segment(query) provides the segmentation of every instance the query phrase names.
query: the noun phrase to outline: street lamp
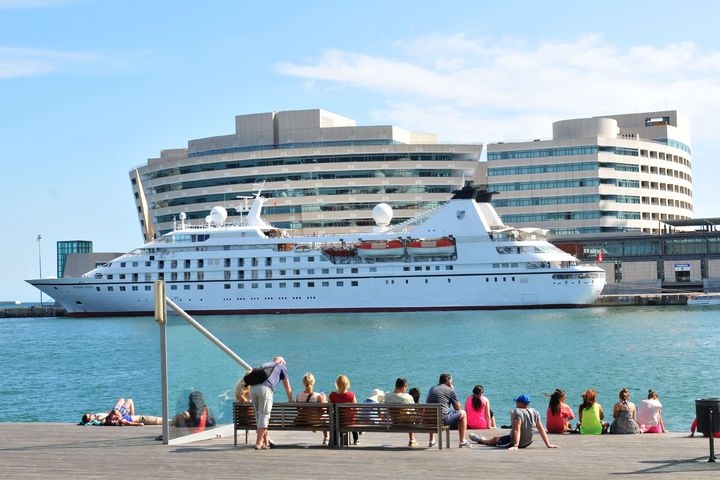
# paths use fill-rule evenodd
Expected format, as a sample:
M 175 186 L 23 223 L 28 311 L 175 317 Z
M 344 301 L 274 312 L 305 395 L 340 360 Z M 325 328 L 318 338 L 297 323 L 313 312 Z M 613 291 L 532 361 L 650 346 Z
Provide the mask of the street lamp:
M 39 278 L 42 279 L 42 266 L 41 247 L 41 243 L 42 235 L 38 235 L 37 237 L 38 247 L 38 251 L 39 273 Z M 40 304 L 42 307 L 43 303 L 43 300 L 42 289 L 40 292 Z

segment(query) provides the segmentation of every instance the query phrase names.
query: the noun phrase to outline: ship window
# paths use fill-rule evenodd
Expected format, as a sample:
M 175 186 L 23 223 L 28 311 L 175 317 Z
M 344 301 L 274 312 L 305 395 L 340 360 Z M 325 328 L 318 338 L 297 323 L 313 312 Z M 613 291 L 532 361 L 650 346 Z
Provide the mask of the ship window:
M 272 270 L 269 270 L 269 269 L 265 271 L 265 278 L 270 279 L 271 279 L 273 275 L 272 274 Z
M 307 286 L 310 287 L 315 287 L 315 283 L 313 282 L 308 282 Z
M 232 275 L 232 272 L 230 271 L 224 271 L 224 279 L 226 280 L 230 280 Z
M 197 286 L 197 290 L 202 290 L 204 289 L 204 285 L 202 284 L 198 284 Z
M 308 257 L 308 262 L 313 262 L 315 261 L 315 257 L 313 256 Z
M 300 257 L 293 257 L 293 262 L 298 263 L 301 261 Z
M 171 268 L 177 268 L 177 260 L 172 260 L 171 263 Z
M 160 272 L 159 274 L 158 272 L 158 280 L 164 280 L 164 273 Z
M 119 279 L 123 280 L 126 279 L 126 275 L 124 274 L 119 274 Z
M 107 277 L 108 280 L 112 280 L 113 278 L 113 274 L 108 274 Z
M 224 289 L 230 289 L 231 287 L 231 285 L 226 283 L 225 285 L 224 283 Z
M 415 271 L 420 271 L 422 270 L 422 266 L 417 266 L 415 267 L 414 268 Z
M 329 269 L 324 268 L 323 270 L 322 268 L 322 274 L 329 274 Z
M 293 271 L 293 275 L 300 275 L 300 270 L 298 269 L 294 270 Z
M 238 274 L 237 277 L 239 279 L 243 279 L 244 277 L 244 272 L 245 271 L 241 270 L 236 273 Z
M 191 266 L 191 260 L 187 259 L 184 262 L 184 268 L 190 268 Z
M 184 290 L 190 290 L 190 285 L 186 285 L 188 284 L 184 285 L 183 284 Z
M 315 274 L 315 270 L 313 269 L 308 269 L 307 273 L 310 274 Z
M 286 288 L 286 283 L 284 282 L 280 282 L 279 284 L 279 288 Z
M 495 276 L 494 281 L 497 282 L 498 280 L 497 276 L 496 278 Z
M 445 268 L 447 270 L 452 270 L 455 268 L 451 265 L 446 265 Z
M 267 289 L 272 288 L 272 284 L 270 283 L 265 283 L 265 288 Z
M 344 269 L 340 268 L 339 268 L 335 270 L 337 274 L 342 274 L 344 273 Z
M 132 262 L 132 266 L 135 267 L 139 266 L 138 265 L 138 262 Z
M 329 287 L 329 282 L 327 281 L 323 281 L 321 284 L 322 287 Z
M 258 283 L 251 283 L 251 288 L 253 289 L 257 289 L 258 287 Z
M 405 279 L 405 284 L 408 284 L 409 282 L 409 280 L 407 279 Z
M 403 266 L 403 271 L 410 271 L 410 267 L 405 266 L 404 268 Z
M 283 270 L 279 270 L 279 274 L 282 276 L 285 276 L 286 274 L 286 270 L 282 269 Z
M 337 281 L 336 284 L 336 286 L 340 287 L 344 286 L 344 282 L 342 281 Z
M 428 279 L 425 279 L 425 283 L 427 284 L 428 283 Z
M 358 281 L 351 281 L 351 286 L 358 286 Z
M 144 276 L 145 282 L 150 282 L 152 281 L 152 277 L 151 273 L 145 273 Z
M 144 288 L 145 291 L 150 291 L 152 289 L 150 285 L 146 285 Z
M 447 280 L 448 283 L 451 283 L 451 279 L 449 277 Z
M 202 271 L 198 271 L 197 274 L 197 280 L 200 281 L 204 280 L 204 272 Z
M 133 282 L 137 282 L 138 280 L 138 275 L 137 273 L 133 273 L 132 276 L 132 280 Z
M 272 264 L 272 257 L 266 257 L 266 260 L 265 265 L 267 266 L 271 266 Z
M 293 288 L 300 288 L 300 282 L 293 282 Z
M 134 291 L 138 291 L 138 286 L 135 285 L 131 287 L 131 290 Z M 171 288 L 172 289 L 176 289 L 176 285 L 172 285 Z
M 150 267 L 151 266 L 151 262 L 150 261 L 146 261 L 145 264 L 146 267 Z
M 377 267 L 370 267 L 369 271 L 372 273 L 375 272 L 377 272 Z
M 197 262 L 197 267 L 199 268 L 203 268 L 204 266 L 204 260 L 202 259 L 198 259 Z
M 239 267 L 243 267 L 244 265 L 244 258 L 239 258 L 238 261 L 238 265 Z
M 159 261 L 158 262 L 158 268 L 160 269 L 164 269 L 164 262 L 165 261 L 161 260 Z
M 240 289 L 244 289 L 245 287 L 245 285 L 241 283 L 239 283 L 238 285 L 237 283 L 237 288 Z
M 358 273 L 358 268 L 351 268 L 351 273 L 356 274 Z
M 487 284 L 488 281 L 489 283 L 489 278 L 487 277 L 485 279 Z
M 224 267 L 227 268 L 231 266 L 231 259 L 229 258 L 225 258 L 224 261 Z
M 286 259 L 287 260 L 285 257 L 281 257 L 280 259 L 279 257 L 279 263 L 286 263 Z
M 121 261 L 120 266 L 124 268 L 126 266 L 126 262 L 122 262 Z
M 121 291 L 126 291 L 126 290 L 125 286 L 120 286 L 119 289 Z

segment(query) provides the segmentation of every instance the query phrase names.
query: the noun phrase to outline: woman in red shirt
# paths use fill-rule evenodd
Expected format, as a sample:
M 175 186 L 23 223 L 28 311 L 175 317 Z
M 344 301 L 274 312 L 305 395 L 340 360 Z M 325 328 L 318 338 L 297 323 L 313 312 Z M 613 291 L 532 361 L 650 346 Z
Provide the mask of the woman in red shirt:
M 566 395 L 562 389 L 556 389 L 550 398 L 549 405 L 546 414 L 546 426 L 548 433 L 563 433 L 572 431 L 571 420 L 575 419 L 571 408 L 565 403 Z
M 350 382 L 347 376 L 340 374 L 335 381 L 336 391 L 330 393 L 329 397 L 330 403 L 357 403 L 355 395 L 351 390 L 349 392 Z M 353 408 L 344 410 L 344 416 L 343 421 L 350 424 L 354 423 L 355 409 Z M 357 445 L 359 436 L 358 432 L 354 431 L 352 432 L 353 440 L 353 444 Z

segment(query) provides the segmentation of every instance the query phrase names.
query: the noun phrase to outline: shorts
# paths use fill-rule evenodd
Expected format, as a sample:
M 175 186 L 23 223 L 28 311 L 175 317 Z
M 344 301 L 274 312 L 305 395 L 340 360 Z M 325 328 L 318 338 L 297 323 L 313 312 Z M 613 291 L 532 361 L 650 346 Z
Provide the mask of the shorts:
M 512 435 L 504 435 L 498 440 L 497 447 L 502 448 L 509 448 L 513 446 L 513 444 Z M 532 442 L 532 441 L 524 445 L 521 445 L 517 448 L 525 448 L 529 446 Z
M 444 425 L 447 425 L 452 427 L 456 427 L 460 418 L 461 418 L 462 414 L 462 412 L 458 411 L 450 411 L 443 417 L 443 421 Z

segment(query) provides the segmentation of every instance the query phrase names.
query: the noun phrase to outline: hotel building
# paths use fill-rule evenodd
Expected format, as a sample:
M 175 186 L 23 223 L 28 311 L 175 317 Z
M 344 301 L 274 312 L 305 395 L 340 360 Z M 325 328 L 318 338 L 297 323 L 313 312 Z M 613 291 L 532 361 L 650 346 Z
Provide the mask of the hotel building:
M 353 120 L 320 109 L 239 115 L 235 120 L 235 133 L 189 141 L 187 148 L 164 150 L 160 156 L 131 171 L 130 176 L 143 235 L 147 239 L 170 231 L 182 212 L 188 221 L 202 222 L 215 205 L 226 207 L 229 223 L 238 215 L 235 207 L 241 207 L 263 184 L 263 196 L 268 198 L 264 211 L 264 218 L 278 228 L 300 229 L 305 233 L 361 232 L 374 225 L 372 210 L 378 203 L 388 203 L 394 210 L 393 225 L 447 201 L 452 193 L 478 172 L 482 144 L 439 144 L 436 134 L 416 133 L 393 126 L 357 126 Z
M 516 227 L 533 226 L 548 229 L 553 235 L 598 234 L 618 232 L 659 233 L 664 229 L 663 221 L 690 219 L 693 213 L 692 168 L 690 149 L 690 128 L 688 118 L 676 110 L 644 113 L 613 115 L 558 121 L 553 124 L 552 140 L 489 144 L 487 154 L 487 182 L 498 194 L 493 199 L 493 204 L 505 223 Z

